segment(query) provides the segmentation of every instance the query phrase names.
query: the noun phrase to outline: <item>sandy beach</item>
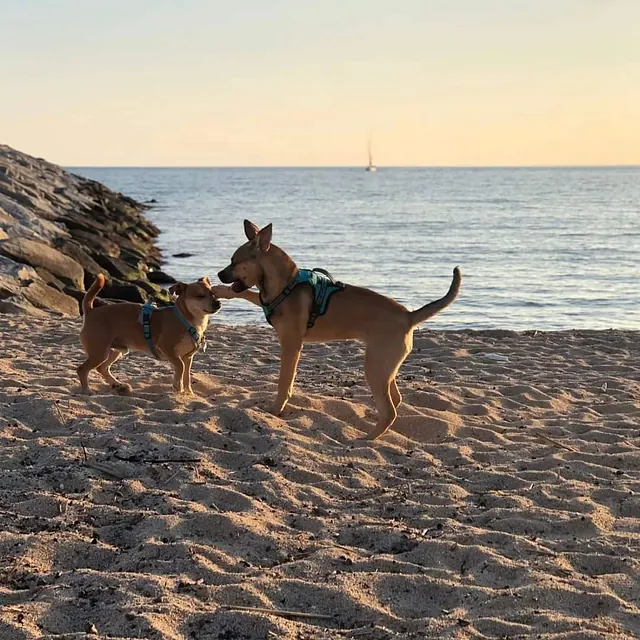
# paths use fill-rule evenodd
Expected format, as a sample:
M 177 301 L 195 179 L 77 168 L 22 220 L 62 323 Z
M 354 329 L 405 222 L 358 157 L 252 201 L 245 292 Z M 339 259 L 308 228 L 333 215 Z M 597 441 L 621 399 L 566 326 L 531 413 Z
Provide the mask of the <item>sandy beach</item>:
M 207 350 L 194 360 L 196 398 L 176 398 L 170 387 L 170 368 L 145 356 L 130 353 L 114 370 L 135 387 L 130 397 L 118 397 L 93 373 L 94 396 L 82 397 L 74 370 L 83 357 L 77 337 L 81 319 L 0 315 L 0 637 L 4 640 L 40 638 L 428 638 L 637 638 L 640 630 L 640 334 L 620 331 L 542 333 L 417 331 L 414 348 L 397 379 L 405 400 L 393 432 L 371 445 L 358 440 L 374 419 L 373 405 L 362 374 L 363 346 L 351 342 L 305 346 L 294 396 L 282 419 L 265 411 L 278 375 L 278 349 L 271 328 L 210 325 Z

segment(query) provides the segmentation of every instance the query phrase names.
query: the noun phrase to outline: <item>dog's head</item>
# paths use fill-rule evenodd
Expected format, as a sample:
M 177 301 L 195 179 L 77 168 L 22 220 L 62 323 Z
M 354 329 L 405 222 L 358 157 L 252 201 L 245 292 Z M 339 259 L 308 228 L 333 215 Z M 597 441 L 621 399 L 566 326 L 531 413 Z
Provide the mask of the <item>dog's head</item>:
M 226 284 L 231 284 L 231 288 L 234 292 L 239 293 L 259 283 L 262 275 L 262 269 L 260 265 L 260 255 L 269 251 L 271 245 L 272 231 L 272 225 L 270 224 L 260 230 L 257 226 L 245 219 L 244 228 L 248 241 L 235 251 L 228 266 L 218 273 L 219 280 Z
M 169 293 L 183 301 L 186 306 L 188 311 L 193 315 L 214 314 L 220 310 L 221 306 L 220 302 L 211 290 L 211 285 L 207 277 L 203 277 L 196 282 L 188 284 L 180 281 L 169 288 Z

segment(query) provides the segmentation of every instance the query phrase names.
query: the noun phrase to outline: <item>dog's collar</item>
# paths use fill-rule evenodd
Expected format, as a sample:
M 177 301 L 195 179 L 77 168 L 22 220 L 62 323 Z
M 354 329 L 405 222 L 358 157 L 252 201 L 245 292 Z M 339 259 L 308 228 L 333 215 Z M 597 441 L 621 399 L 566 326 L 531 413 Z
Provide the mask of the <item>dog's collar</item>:
M 148 347 L 153 356 L 159 359 L 159 356 L 153 344 L 151 336 L 151 316 L 153 312 L 159 308 L 151 303 L 147 303 L 142 307 L 141 318 L 141 322 L 143 326 L 143 335 Z M 171 305 L 171 308 L 178 319 L 185 328 L 195 344 L 196 348 L 200 346 L 202 339 L 199 333 L 185 318 L 176 305 Z

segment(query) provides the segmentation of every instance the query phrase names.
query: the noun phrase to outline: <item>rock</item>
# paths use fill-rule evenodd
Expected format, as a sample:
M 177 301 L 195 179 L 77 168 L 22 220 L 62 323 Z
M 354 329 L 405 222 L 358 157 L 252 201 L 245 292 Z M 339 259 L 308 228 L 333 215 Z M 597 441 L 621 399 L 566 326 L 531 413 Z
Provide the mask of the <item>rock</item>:
M 102 299 L 116 298 L 142 302 L 149 295 L 160 301 L 169 297 L 167 293 L 148 280 L 147 272 L 160 270 L 163 258 L 154 241 L 160 230 L 143 215 L 149 207 L 123 195 L 112 191 L 99 183 L 68 172 L 57 166 L 0 144 L 0 298 L 3 303 L 2 309 L 12 313 L 43 313 L 35 305 L 61 313 L 77 315 L 76 307 L 83 297 L 83 288 L 89 287 L 99 273 L 106 273 L 110 288 L 101 294 Z M 172 282 L 167 275 L 163 282 Z
M 15 261 L 7 257 L 0 255 L 0 275 L 14 278 L 20 281 L 28 281 L 37 280 L 38 276 L 36 272 L 33 268 Z
M 8 298 L 10 299 L 0 300 L 0 313 L 5 314 L 13 314 L 17 315 L 22 314 L 46 316 L 46 312 L 32 305 L 22 298 Z
M 101 293 L 101 297 L 114 299 L 138 303 L 145 303 L 147 299 L 146 293 L 139 287 L 133 284 L 107 284 L 103 289 Z
M 79 230 L 72 230 L 71 235 L 79 244 L 87 248 L 89 253 L 94 259 L 98 256 L 106 256 L 118 258 L 120 255 L 120 249 L 118 244 L 106 238 L 97 236 L 92 233 Z
M 74 299 L 78 302 L 80 315 L 82 315 L 82 301 L 86 293 L 68 286 L 64 288 L 64 293 L 68 296 Z M 95 298 L 93 304 L 94 308 L 96 308 L 109 303 L 104 300 L 100 298 Z
M 107 256 L 96 256 L 96 260 L 112 277 L 122 280 L 127 280 L 131 281 L 140 279 L 142 271 L 136 270 L 120 259 Z
M 138 280 L 133 283 L 145 291 L 148 295 L 148 300 L 153 299 L 157 303 L 173 303 L 173 298 L 168 292 L 168 291 L 155 284 L 142 280 Z
M 46 310 L 58 312 L 64 315 L 79 316 L 79 306 L 77 301 L 69 296 L 39 281 L 36 281 L 21 289 L 21 295 L 29 302 L 36 307 Z
M 84 286 L 87 290 L 95 279 L 98 274 L 103 273 L 104 269 L 94 260 L 89 255 L 81 246 L 72 240 L 63 238 L 53 243 L 61 252 L 70 257 L 83 267 L 85 273 L 84 280 Z
M 176 279 L 171 276 L 160 270 L 152 270 L 147 275 L 149 281 L 155 284 L 173 284 L 177 282 Z
M 16 261 L 35 267 L 43 267 L 64 282 L 81 289 L 84 281 L 84 272 L 81 266 L 72 259 L 53 248 L 39 242 L 23 238 L 15 238 L 0 242 L 0 253 Z
M 20 291 L 20 285 L 18 281 L 14 278 L 0 275 L 0 299 L 8 298 L 19 295 Z
M 194 256 L 194 254 L 193 253 L 183 252 L 179 252 L 181 253 L 172 254 L 172 257 L 179 258 L 185 258 Z
M 42 281 L 49 286 L 53 287 L 59 291 L 63 291 L 66 285 L 47 270 L 41 267 L 36 267 L 36 272 Z

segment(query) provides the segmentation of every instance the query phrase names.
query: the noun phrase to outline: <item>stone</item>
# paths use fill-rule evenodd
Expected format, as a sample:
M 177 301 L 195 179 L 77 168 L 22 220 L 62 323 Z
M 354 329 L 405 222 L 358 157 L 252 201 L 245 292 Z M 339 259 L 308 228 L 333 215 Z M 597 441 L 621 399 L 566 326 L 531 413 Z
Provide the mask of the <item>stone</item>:
M 79 316 L 79 305 L 77 301 L 69 296 L 41 282 L 36 281 L 22 288 L 20 292 L 23 297 L 33 305 L 39 308 L 60 313 L 64 315 L 75 316 Z
M 4 299 L 19 295 L 20 291 L 20 283 L 14 278 L 6 276 L 0 275 L 0 299 Z
M 5 256 L 0 255 L 0 275 L 16 278 L 19 281 L 28 281 L 37 280 L 38 276 L 35 270 L 31 267 L 15 261 Z
M 68 296 L 74 299 L 78 302 L 80 315 L 82 315 L 82 302 L 86 292 L 75 289 L 71 287 L 66 286 L 64 289 L 64 293 Z M 104 300 L 99 297 L 94 299 L 93 307 L 96 308 L 108 303 Z
M 22 314 L 46 316 L 46 312 L 32 305 L 22 298 L 8 298 L 10 299 L 0 300 L 0 314 L 9 314 L 20 315 Z
M 177 282 L 175 278 L 167 274 L 161 270 L 151 270 L 147 275 L 148 279 L 151 283 L 158 284 L 173 284 Z
M 0 253 L 16 261 L 35 267 L 43 267 L 64 282 L 81 289 L 84 282 L 84 271 L 80 265 L 72 259 L 53 248 L 39 242 L 23 238 L 15 238 L 0 242 Z
M 0 228 L 0 240 L 5 240 L 9 238 L 8 234 L 3 230 L 5 229 Z
M 122 280 L 127 280 L 131 281 L 140 279 L 141 271 L 135 269 L 122 260 L 107 256 L 96 256 L 96 260 L 112 277 Z
M 56 248 L 66 255 L 70 257 L 83 267 L 85 273 L 84 278 L 84 286 L 87 290 L 95 279 L 97 275 L 105 271 L 81 246 L 72 240 L 62 238 L 57 240 L 54 244 Z
M 101 293 L 101 297 L 143 304 L 147 299 L 146 293 L 139 287 L 133 284 L 117 284 L 107 284 L 103 289 Z
M 59 291 L 63 291 L 66 285 L 52 274 L 48 271 L 42 267 L 36 267 L 36 272 L 42 281 L 46 284 L 58 290 Z

